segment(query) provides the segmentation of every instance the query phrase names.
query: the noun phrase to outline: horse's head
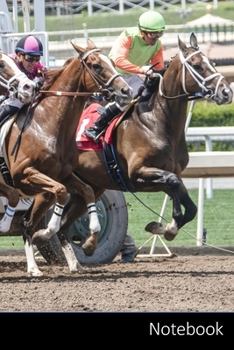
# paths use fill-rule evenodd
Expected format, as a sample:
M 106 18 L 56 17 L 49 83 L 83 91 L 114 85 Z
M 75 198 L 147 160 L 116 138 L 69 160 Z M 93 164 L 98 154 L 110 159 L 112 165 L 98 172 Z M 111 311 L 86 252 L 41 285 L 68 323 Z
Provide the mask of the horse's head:
M 181 80 L 184 91 L 189 94 L 194 94 L 200 91 L 204 97 L 213 99 L 218 105 L 224 104 L 228 104 L 232 102 L 233 93 L 229 85 L 223 76 L 219 73 L 218 73 L 209 60 L 199 49 L 198 46 L 196 37 L 193 32 L 190 37 L 190 43 L 191 47 L 187 47 L 185 43 L 183 43 L 178 37 L 178 44 L 180 49 L 179 56 L 180 60 L 182 64 L 182 69 Z
M 22 72 L 20 70 L 17 66 L 13 59 L 6 54 L 0 51 L 0 90 L 3 93 L 9 91 L 10 96 L 14 96 L 18 98 L 22 103 L 26 104 L 30 102 L 33 98 L 35 94 L 35 84 L 32 80 L 28 79 L 26 75 Z
M 72 44 L 74 48 L 78 53 L 81 61 L 84 66 L 85 74 L 85 84 L 88 90 L 89 91 L 98 92 L 102 92 L 107 100 L 115 100 L 120 106 L 125 105 L 130 103 L 133 97 L 133 91 L 131 87 L 124 81 L 122 77 L 118 74 L 110 60 L 107 56 L 103 54 L 101 50 L 97 48 L 91 39 L 88 39 L 87 43 L 88 45 L 86 49 L 84 49 L 73 43 Z

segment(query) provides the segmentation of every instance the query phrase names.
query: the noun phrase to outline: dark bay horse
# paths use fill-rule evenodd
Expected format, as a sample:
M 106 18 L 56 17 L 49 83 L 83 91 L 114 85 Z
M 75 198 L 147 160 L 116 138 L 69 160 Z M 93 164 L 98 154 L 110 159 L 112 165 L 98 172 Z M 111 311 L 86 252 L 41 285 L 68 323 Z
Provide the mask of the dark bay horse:
M 88 44 L 86 49 L 74 44 L 72 44 L 79 56 L 68 59 L 64 66 L 46 73 L 46 84 L 30 109 L 22 109 L 14 123 L 9 126 L 9 131 L 5 139 L 6 159 L 14 185 L 23 197 L 33 197 L 34 201 L 22 221 L 22 234 L 24 241 L 28 267 L 27 272 L 35 276 L 42 274 L 37 265 L 33 254 L 32 237 L 35 231 L 35 227 L 51 206 L 55 203 L 54 211 L 47 228 L 34 237 L 33 244 L 41 244 L 40 235 L 48 239 L 59 230 L 62 212 L 69 193 L 79 194 L 84 197 L 90 216 L 90 229 L 92 233 L 101 230 L 96 211 L 95 197 L 90 186 L 82 181 L 72 172 L 77 164 L 78 154 L 75 139 L 75 131 L 86 100 L 91 93 L 96 92 L 104 93 L 108 99 L 114 99 L 121 104 L 128 104 L 132 98 L 132 90 L 117 73 L 109 59 L 88 39 Z M 81 271 L 81 267 L 70 247 L 64 240 L 62 248 L 67 260 L 70 271 Z
M 93 187 L 97 200 L 103 192 L 107 189 L 135 192 L 155 192 L 164 191 L 172 200 L 172 220 L 164 226 L 160 223 L 153 222 L 147 225 L 147 230 L 155 234 L 162 234 L 168 240 L 173 240 L 181 228 L 195 217 L 197 210 L 185 187 L 181 177 L 182 171 L 186 168 L 189 159 L 185 135 L 186 114 L 189 99 L 199 93 L 205 97 L 214 100 L 218 105 L 232 103 L 232 91 L 223 76 L 217 72 L 206 56 L 199 50 L 196 37 L 192 32 L 190 39 L 190 48 L 178 38 L 179 53 L 173 58 L 164 74 L 163 78 L 159 76 L 160 81 L 159 86 L 152 94 L 150 103 L 139 100 L 133 108 L 117 126 L 113 132 L 113 142 L 112 149 L 114 164 L 112 169 L 106 167 L 106 159 L 102 150 L 80 151 L 75 174 Z M 87 211 L 84 201 L 80 196 L 72 194 L 69 202 L 65 208 L 61 227 L 58 235 L 65 235 L 72 223 Z M 92 255 L 96 249 L 97 241 L 97 234 L 95 233 L 88 238 L 82 247 L 86 255 Z M 112 176 L 108 175 L 116 169 L 118 171 Z M 184 213 L 181 211 L 184 206 Z
M 22 103 L 26 104 L 30 102 L 34 98 L 35 94 L 35 83 L 29 79 L 27 77 L 24 73 L 20 71 L 13 59 L 9 57 L 6 53 L 0 51 L 0 95 L 9 95 L 9 98 L 13 99 L 17 97 Z M 10 186 L 5 183 L 4 178 L 5 174 L 4 169 L 4 164 L 2 152 L 2 143 L 1 141 L 0 150 L 0 167 L 3 172 L 0 172 L 0 196 L 6 197 L 8 201 L 8 205 L 6 209 L 5 213 L 0 223 L 0 232 L 6 232 L 9 230 L 13 215 L 14 215 L 14 209 L 17 205 L 19 200 L 19 193 L 15 188 Z M 0 120 L 0 129 L 2 125 L 4 123 Z M 2 137 L 2 130 L 0 139 Z

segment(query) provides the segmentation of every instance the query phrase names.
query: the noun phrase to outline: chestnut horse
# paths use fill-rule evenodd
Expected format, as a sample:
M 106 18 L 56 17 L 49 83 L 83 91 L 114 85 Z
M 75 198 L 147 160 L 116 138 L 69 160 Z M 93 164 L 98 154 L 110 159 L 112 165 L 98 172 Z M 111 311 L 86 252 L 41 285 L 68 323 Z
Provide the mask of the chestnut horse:
M 59 229 L 62 212 L 68 197 L 68 193 L 80 194 L 84 199 L 90 215 L 90 229 L 91 233 L 99 232 L 100 228 L 95 205 L 95 197 L 91 187 L 83 182 L 72 172 L 77 164 L 78 152 L 75 141 L 75 133 L 80 116 L 87 98 L 92 92 L 101 92 L 105 94 L 107 99 L 114 99 L 121 104 L 128 104 L 132 99 L 132 90 L 115 70 L 110 60 L 88 39 L 86 49 L 72 44 L 79 56 L 67 60 L 63 67 L 46 72 L 46 82 L 39 97 L 35 101 L 31 108 L 21 110 L 15 122 L 11 125 L 5 140 L 6 159 L 15 188 L 25 197 L 33 197 L 34 201 L 22 219 L 22 234 L 24 241 L 27 260 L 27 271 L 35 277 L 42 274 L 37 265 L 33 254 L 32 237 L 38 223 L 51 206 L 55 203 L 54 211 L 46 229 L 34 236 L 33 244 L 41 244 L 40 235 L 47 239 L 54 235 Z M 80 264 L 65 240 L 62 246 L 70 271 L 81 271 Z
M 195 218 L 197 207 L 190 197 L 181 177 L 182 171 L 186 168 L 189 158 L 185 135 L 186 114 L 189 98 L 195 97 L 198 93 L 207 98 L 214 100 L 218 105 L 232 103 L 232 91 L 223 76 L 217 72 L 208 59 L 198 48 L 196 36 L 192 33 L 190 37 L 190 48 L 178 38 L 179 53 L 172 59 L 169 66 L 162 77 L 158 74 L 159 83 L 152 93 L 151 100 L 147 102 L 140 98 L 113 131 L 111 151 L 113 156 L 110 162 L 111 166 L 107 167 L 108 160 L 105 153 L 101 150 L 84 151 L 80 150 L 75 174 L 94 188 L 96 201 L 106 189 L 134 192 L 165 192 L 172 200 L 172 220 L 164 226 L 160 223 L 151 222 L 145 229 L 155 234 L 162 234 L 168 240 L 173 240 L 181 227 Z M 65 236 L 73 222 L 87 211 L 84 201 L 78 194 L 72 194 L 69 202 L 65 208 L 61 226 L 58 236 Z M 97 243 L 97 233 L 90 235 L 82 246 L 84 253 L 90 256 L 94 253 Z M 184 214 L 181 207 L 184 206 Z
M 17 97 L 22 103 L 27 104 L 34 98 L 35 94 L 35 83 L 29 79 L 27 77 L 17 66 L 14 60 L 5 53 L 0 51 L 0 96 L 9 95 L 9 98 L 13 99 Z M 4 160 L 2 154 L 2 150 L 0 150 L 0 167 L 2 171 L 0 173 L 0 196 L 6 197 L 8 201 L 8 205 L 6 209 L 5 213 L 0 223 L 0 232 L 6 232 L 10 229 L 10 225 L 15 212 L 15 208 L 19 201 L 19 193 L 15 188 L 10 186 L 5 183 L 4 179 L 5 173 L 4 171 L 5 167 Z M 0 129 L 3 124 L 3 121 L 0 121 Z M 2 147 L 2 142 L 0 147 Z

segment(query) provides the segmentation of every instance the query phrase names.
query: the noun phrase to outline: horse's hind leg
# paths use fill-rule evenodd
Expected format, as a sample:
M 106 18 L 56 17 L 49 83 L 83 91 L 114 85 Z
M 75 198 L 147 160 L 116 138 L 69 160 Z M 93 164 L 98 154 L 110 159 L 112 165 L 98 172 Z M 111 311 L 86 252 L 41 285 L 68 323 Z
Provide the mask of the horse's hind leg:
M 0 183 L 0 195 L 2 195 L 8 199 L 8 204 L 5 211 L 4 215 L 0 222 L 0 236 L 2 231 L 2 233 L 4 233 L 8 232 L 11 226 L 11 223 L 13 219 L 15 213 L 15 209 L 19 201 L 19 195 L 18 191 L 14 188 L 7 185 L 3 183 Z
M 63 253 L 64 253 L 66 259 L 70 272 L 77 272 L 81 273 L 85 272 L 85 269 L 83 269 L 76 257 L 75 254 L 71 245 L 65 237 L 60 233 L 59 232 L 58 236 L 60 240 Z

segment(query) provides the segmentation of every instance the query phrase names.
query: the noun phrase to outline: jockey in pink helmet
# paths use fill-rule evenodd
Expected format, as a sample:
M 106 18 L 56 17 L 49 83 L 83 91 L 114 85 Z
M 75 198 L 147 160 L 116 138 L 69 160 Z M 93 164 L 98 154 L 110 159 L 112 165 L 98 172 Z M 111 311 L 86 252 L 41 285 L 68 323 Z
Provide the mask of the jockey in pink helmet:
M 39 89 L 43 83 L 43 72 L 48 69 L 40 62 L 41 55 L 43 57 L 43 45 L 39 39 L 32 35 L 28 35 L 21 38 L 16 45 L 15 52 L 14 54 L 10 54 L 9 56 L 14 59 L 17 65 L 22 72 L 25 73 L 28 78 L 34 81 L 37 85 Z M 22 102 L 17 99 L 12 100 L 8 98 L 3 101 L 0 107 L 0 126 L 5 119 L 14 114 L 23 106 Z

